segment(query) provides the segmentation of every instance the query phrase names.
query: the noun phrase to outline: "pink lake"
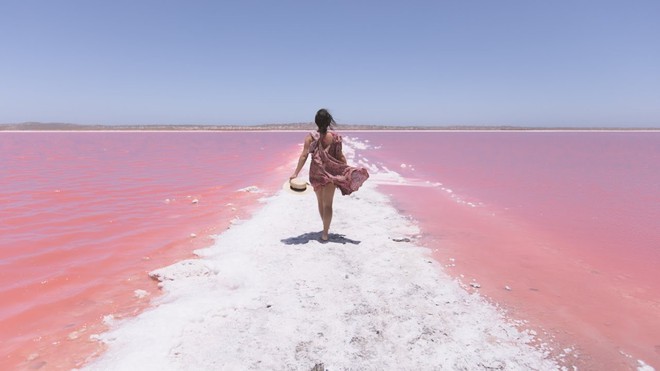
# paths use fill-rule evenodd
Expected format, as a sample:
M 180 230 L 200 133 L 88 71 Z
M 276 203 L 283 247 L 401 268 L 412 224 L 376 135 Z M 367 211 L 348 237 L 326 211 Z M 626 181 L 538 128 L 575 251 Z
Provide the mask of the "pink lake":
M 357 151 L 373 164 L 389 167 L 419 184 L 438 182 L 441 187 L 381 186 L 401 212 L 413 216 L 422 228 L 421 242 L 433 250 L 447 272 L 465 282 L 480 282 L 478 291 L 510 312 L 511 318 L 525 320 L 545 339 L 563 347 L 573 347 L 578 357 L 565 363 L 585 369 L 627 370 L 638 358 L 660 369 L 660 224 L 660 133 L 632 132 L 347 132 L 343 135 L 369 141 L 370 148 Z M 291 172 L 304 132 L 158 132 L 64 133 L 0 133 L 0 356 L 0 369 L 30 368 L 71 369 L 102 349 L 88 336 L 104 330 L 103 316 L 111 314 L 117 318 L 138 314 L 158 292 L 156 284 L 148 278 L 147 272 L 191 256 L 193 250 L 211 243 L 209 236 L 225 231 L 233 218 L 247 218 L 258 206 L 257 199 L 276 192 Z M 237 191 L 248 186 L 257 186 L 262 193 Z
M 191 256 L 193 249 L 211 244 L 209 236 L 225 230 L 233 218 L 247 218 L 259 197 L 274 193 L 292 170 L 287 165 L 300 140 L 298 133 L 194 132 L 76 132 L 43 133 L 0 133 L 0 330 L 0 369 L 32 368 L 67 369 L 78 366 L 92 354 L 101 350 L 97 342 L 90 341 L 89 336 L 104 329 L 103 316 L 111 314 L 116 318 L 138 314 L 158 292 L 156 283 L 147 277 L 149 271 Z M 258 186 L 264 193 L 236 191 L 249 186 Z
M 447 266 L 446 271 L 468 284 L 474 280 L 481 285 L 480 292 L 504 307 L 515 318 L 528 320 L 547 337 L 564 346 L 574 345 L 578 359 L 570 363 L 586 369 L 626 370 L 639 359 L 660 369 L 660 192 L 660 132 L 409 132 L 405 133 L 359 133 L 373 145 L 363 155 L 410 178 L 442 183 L 439 187 L 382 186 L 402 212 L 412 215 L 421 225 L 424 243 L 434 249 L 434 256 Z

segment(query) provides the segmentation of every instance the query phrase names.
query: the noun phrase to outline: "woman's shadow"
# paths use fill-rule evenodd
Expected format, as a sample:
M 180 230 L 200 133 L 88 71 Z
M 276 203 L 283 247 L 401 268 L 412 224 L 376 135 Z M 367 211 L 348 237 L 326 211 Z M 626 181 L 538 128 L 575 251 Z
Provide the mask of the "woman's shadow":
M 285 244 L 290 245 L 297 245 L 306 244 L 311 241 L 321 241 L 321 232 L 310 232 L 295 237 L 291 237 L 280 240 Z M 345 235 L 330 233 L 327 243 L 333 243 L 346 244 L 348 243 L 356 245 L 362 243 L 359 241 L 353 240 L 345 237 Z

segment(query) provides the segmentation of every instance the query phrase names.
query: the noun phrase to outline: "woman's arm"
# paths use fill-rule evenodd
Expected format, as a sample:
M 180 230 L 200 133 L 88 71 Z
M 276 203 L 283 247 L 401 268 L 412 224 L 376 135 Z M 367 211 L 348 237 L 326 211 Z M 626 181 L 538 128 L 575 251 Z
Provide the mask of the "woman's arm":
M 292 176 L 290 176 L 290 180 L 296 178 L 304 165 L 305 164 L 309 154 L 309 149 L 312 139 L 311 135 L 310 135 L 305 138 L 303 149 L 299 158 L 297 166 Z
M 347 164 L 347 161 L 340 147 L 338 150 L 338 161 L 339 159 L 342 163 Z

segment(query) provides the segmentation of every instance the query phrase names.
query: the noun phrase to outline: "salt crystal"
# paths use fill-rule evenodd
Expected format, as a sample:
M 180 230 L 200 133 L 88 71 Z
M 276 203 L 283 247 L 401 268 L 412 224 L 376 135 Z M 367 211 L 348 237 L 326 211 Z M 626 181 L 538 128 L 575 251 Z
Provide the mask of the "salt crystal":
M 111 326 L 115 321 L 115 317 L 112 315 L 107 315 L 103 316 L 103 321 L 102 319 L 103 324 L 107 326 Z
M 134 291 L 134 296 L 137 298 L 141 299 L 147 296 L 149 296 L 149 294 L 148 292 L 144 290 L 139 289 Z
M 260 192 L 260 189 L 256 186 L 252 185 L 254 186 L 250 186 L 243 188 L 242 188 L 237 191 L 240 191 L 252 193 L 256 193 Z
M 655 369 L 651 366 L 647 364 L 643 361 L 642 360 L 638 360 L 638 364 L 639 366 L 637 368 L 638 371 L 654 371 Z

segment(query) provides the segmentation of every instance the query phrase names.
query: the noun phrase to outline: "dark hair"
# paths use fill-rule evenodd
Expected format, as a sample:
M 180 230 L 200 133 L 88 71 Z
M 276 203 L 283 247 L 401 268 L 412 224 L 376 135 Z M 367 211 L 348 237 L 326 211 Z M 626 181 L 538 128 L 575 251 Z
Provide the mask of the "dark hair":
M 318 128 L 319 133 L 324 134 L 326 133 L 328 128 L 334 128 L 336 124 L 332 116 L 327 109 L 321 108 L 323 109 L 318 110 L 315 117 L 315 122 Z

